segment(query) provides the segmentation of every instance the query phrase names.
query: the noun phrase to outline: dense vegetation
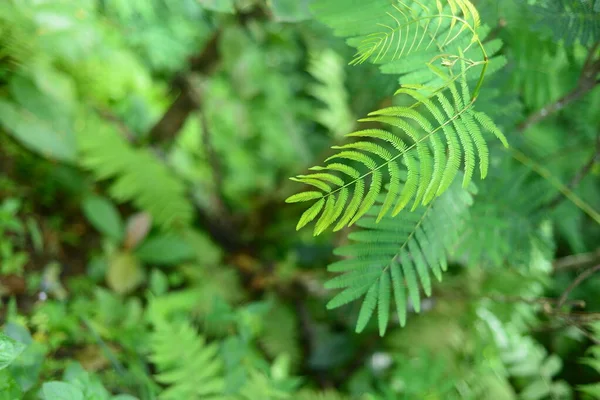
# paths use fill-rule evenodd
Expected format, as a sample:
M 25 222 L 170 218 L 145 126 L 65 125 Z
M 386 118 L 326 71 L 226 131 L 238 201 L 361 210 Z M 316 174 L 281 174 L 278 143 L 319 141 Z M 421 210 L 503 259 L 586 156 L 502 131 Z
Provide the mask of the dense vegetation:
M 0 400 L 209 399 L 253 400 L 524 399 L 600 399 L 600 0 L 0 0 Z

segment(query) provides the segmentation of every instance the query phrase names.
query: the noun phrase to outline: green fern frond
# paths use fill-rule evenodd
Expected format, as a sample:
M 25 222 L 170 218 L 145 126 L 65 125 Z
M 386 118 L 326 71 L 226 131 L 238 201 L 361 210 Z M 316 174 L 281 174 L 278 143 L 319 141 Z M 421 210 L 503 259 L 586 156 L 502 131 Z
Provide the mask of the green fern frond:
M 600 2 L 589 0 L 536 0 L 535 2 L 527 4 L 530 10 L 533 21 L 528 21 L 534 28 L 541 29 L 546 29 L 552 32 L 553 37 L 557 41 L 563 41 L 567 45 L 571 45 L 577 42 L 585 46 L 600 40 Z M 524 0 L 520 0 L 522 4 L 526 2 Z
M 379 204 L 371 209 L 358 223 L 362 230 L 351 233 L 348 237 L 355 242 L 337 249 L 335 254 L 349 258 L 331 264 L 328 269 L 333 272 L 343 272 L 343 274 L 328 281 L 325 286 L 330 289 L 344 289 L 327 304 L 328 309 L 336 308 L 364 296 L 356 328 L 357 332 L 363 331 L 376 309 L 380 335 L 384 334 L 388 325 L 392 291 L 401 327 L 405 325 L 409 300 L 416 312 L 420 312 L 421 290 L 430 297 L 432 288 L 431 274 L 439 281 L 447 267 L 446 256 L 451 247 L 458 239 L 458 235 L 468 216 L 468 209 L 472 202 L 472 196 L 456 184 L 450 190 L 427 206 L 422 206 L 412 213 L 406 212 L 395 218 L 387 217 L 378 222 L 378 215 L 385 202 L 385 196 L 379 197 Z
M 368 2 L 354 7 L 350 6 L 347 1 L 329 0 L 314 5 L 313 9 L 318 17 L 335 29 L 337 35 L 355 37 L 349 43 L 357 47 L 357 54 L 351 64 L 359 64 L 371 58 L 376 64 L 398 59 L 408 54 L 434 46 L 440 53 L 444 53 L 450 45 L 463 35 L 469 36 L 471 44 L 479 42 L 477 31 L 480 25 L 480 19 L 477 10 L 469 0 L 448 0 L 432 2 L 426 1 L 414 1 L 410 2 L 381 0 Z
M 158 382 L 169 386 L 158 397 L 162 400 L 176 400 L 187 399 L 192 400 L 213 398 L 223 392 L 225 382 L 221 376 L 222 364 L 217 356 L 218 348 L 215 344 L 207 344 L 204 338 L 198 335 L 191 325 L 185 321 L 180 323 L 167 323 L 158 325 L 150 340 L 151 352 L 150 359 L 156 366 L 159 372 L 154 376 Z
M 570 90 L 572 83 L 568 72 L 572 62 L 568 54 L 568 49 L 564 46 L 553 43 L 551 39 L 545 38 L 537 32 L 529 30 L 527 26 L 517 24 L 507 29 L 509 35 L 510 45 L 507 50 L 508 57 L 514 65 L 516 73 L 510 74 L 512 89 L 521 95 L 524 104 L 531 109 L 539 109 L 546 105 L 550 99 L 557 99 Z
M 293 180 L 312 186 L 318 190 L 297 194 L 286 199 L 287 203 L 315 201 L 299 219 L 297 230 L 316 219 L 314 234 L 318 235 L 334 223 L 334 231 L 353 224 L 371 208 L 382 191 L 386 172 L 389 180 L 389 190 L 376 219 L 381 220 L 391 209 L 392 216 L 396 215 L 412 201 L 411 209 L 415 210 L 420 205 L 426 205 L 446 191 L 457 175 L 462 163 L 464 167 L 463 187 L 468 187 L 477 164 L 482 180 L 488 174 L 488 150 L 482 131 L 492 132 L 507 147 L 506 139 L 488 116 L 474 110 L 466 78 L 462 75 L 459 86 L 452 80 L 447 90 L 428 97 L 411 88 L 401 88 L 396 92 L 416 100 L 411 107 L 390 107 L 371 113 L 369 117 L 362 120 L 388 125 L 398 130 L 400 134 L 380 129 L 365 129 L 346 135 L 359 141 L 341 146 L 333 146 L 341 151 L 328 158 L 324 167 L 313 167 L 314 174 L 296 176 Z M 402 188 L 400 183 L 402 175 L 401 162 L 406 167 L 407 179 Z M 350 161 L 359 164 L 359 168 L 343 164 Z
M 193 214 L 193 210 L 185 195 L 186 191 L 185 185 L 180 181 L 160 162 L 148 150 L 134 149 L 113 129 L 100 121 L 93 123 L 82 129 L 77 135 L 78 146 L 80 151 L 80 162 L 83 167 L 89 169 L 98 180 L 114 179 L 109 190 L 112 197 L 121 202 L 131 201 L 139 208 L 148 211 L 156 223 L 165 228 L 169 228 L 190 224 Z
M 545 206 L 557 193 L 546 180 L 535 176 L 525 167 L 514 167 L 505 159 L 503 163 L 495 168 L 495 173 L 479 186 L 477 200 L 470 211 L 470 222 L 461 233 L 461 239 L 457 247 L 457 256 L 461 256 L 468 264 L 475 265 L 501 266 L 507 263 L 513 267 L 529 266 L 534 247 L 538 249 L 551 259 L 555 250 L 541 228 L 543 224 L 550 216 Z
M 391 61 L 381 65 L 380 69 L 382 73 L 400 76 L 398 80 L 402 84 L 409 82 L 413 85 L 420 85 L 425 88 L 434 88 L 443 87 L 448 77 L 443 78 L 437 73 L 437 69 L 443 67 L 451 69 L 458 64 L 458 56 L 470 64 L 470 68 L 466 72 L 468 81 L 476 81 L 481 75 L 485 67 L 486 77 L 497 71 L 506 64 L 506 57 L 500 51 L 503 45 L 502 40 L 496 38 L 486 41 L 482 44 L 489 61 L 483 58 L 479 47 L 470 46 L 470 38 L 464 35 L 457 39 L 450 50 L 457 53 L 452 55 L 447 51 L 441 54 L 438 48 L 432 46 Z M 489 34 L 491 29 L 483 25 L 477 32 L 483 42 Z
M 253 400 L 258 399 L 281 400 L 291 399 L 290 394 L 285 391 L 278 388 L 271 378 L 255 369 L 250 369 L 248 379 L 244 385 L 235 396 L 225 397 L 222 400 Z
M 480 24 L 478 12 L 469 0 L 446 0 L 444 7 L 441 1 L 437 1 L 434 10 L 433 5 L 427 5 L 423 2 L 415 1 L 409 4 L 399 1 L 392 5 L 392 9 L 386 13 L 389 18 L 387 22 L 377 24 L 384 30 L 369 35 L 361 41 L 357 54 L 352 64 L 361 63 L 374 56 L 374 62 L 382 62 L 386 59 L 391 60 L 398 59 L 411 52 L 420 50 L 424 45 L 426 49 L 432 45 L 437 47 L 440 54 L 465 31 L 471 38 L 471 43 L 476 43 L 478 39 L 476 31 Z
M 489 57 L 480 36 L 480 20 L 477 8 L 468 0 L 447 0 L 406 2 L 399 0 L 376 0 L 360 4 L 339 0 L 324 0 L 313 6 L 316 17 L 334 29 L 335 35 L 349 37 L 348 44 L 356 48 L 357 52 L 351 64 L 359 64 L 368 60 L 384 66 L 392 62 L 413 57 L 410 64 L 417 67 L 410 78 L 402 81 L 411 84 L 419 82 L 430 81 L 438 67 L 433 63 L 441 58 L 442 65 L 452 67 L 456 61 L 473 48 L 477 48 L 480 53 L 471 62 L 479 67 L 479 77 L 473 91 L 473 98 L 478 96 L 489 62 Z
M 291 368 L 296 368 L 301 362 L 301 358 L 300 339 L 298 333 L 298 321 L 297 316 L 291 308 L 282 303 L 274 300 L 269 312 L 269 318 L 266 318 L 263 322 L 262 334 L 259 341 L 266 354 L 272 359 L 274 359 L 279 356 L 288 355 Z
M 19 9 L 9 2 L 3 2 L 0 6 L 0 82 L 8 74 L 32 65 L 38 58 L 34 50 L 37 44 L 36 37 L 33 33 L 35 26 Z
M 311 84 L 308 88 L 308 93 L 323 103 L 325 107 L 318 109 L 315 113 L 315 120 L 327 128 L 331 133 L 335 137 L 341 136 L 349 132 L 354 124 L 354 119 L 348 104 L 349 104 L 348 94 L 345 85 L 345 81 L 344 60 L 334 51 L 330 49 L 325 49 L 321 51 L 312 53 L 308 71 L 317 82 Z

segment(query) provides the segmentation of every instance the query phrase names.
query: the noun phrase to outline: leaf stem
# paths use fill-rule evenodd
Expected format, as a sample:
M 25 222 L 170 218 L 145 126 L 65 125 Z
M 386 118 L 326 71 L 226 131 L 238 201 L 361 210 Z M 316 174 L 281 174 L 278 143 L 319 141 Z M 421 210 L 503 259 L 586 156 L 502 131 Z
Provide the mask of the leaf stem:
M 558 180 L 552 173 L 518 150 L 514 148 L 509 149 L 513 157 L 536 172 L 543 177 L 563 194 L 567 198 L 574 204 L 592 218 L 596 223 L 600 224 L 600 213 L 594 209 L 586 202 L 577 195 L 568 187 Z

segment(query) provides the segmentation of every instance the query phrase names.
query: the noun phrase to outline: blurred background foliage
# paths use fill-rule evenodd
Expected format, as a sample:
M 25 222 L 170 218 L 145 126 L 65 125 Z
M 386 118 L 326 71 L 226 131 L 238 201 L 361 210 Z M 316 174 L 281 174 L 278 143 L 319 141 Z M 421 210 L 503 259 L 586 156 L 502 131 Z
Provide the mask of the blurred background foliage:
M 403 329 L 396 319 L 383 339 L 372 322 L 361 335 L 353 332 L 359 309 L 353 304 L 331 311 L 324 306 L 334 293 L 323 288 L 333 248 L 345 244 L 347 230 L 317 237 L 294 230 L 300 210 L 282 202 L 295 188 L 287 178 L 321 162 L 367 112 L 403 101 L 392 96 L 404 71 L 389 65 L 348 65 L 355 51 L 331 31 L 337 23 L 314 13 L 309 0 L 0 0 L 0 325 L 0 399 L 300 399 L 304 400 L 387 399 L 600 399 L 599 279 L 590 277 L 572 287 L 574 281 L 600 262 L 598 225 L 575 204 L 556 195 L 548 176 L 562 181 L 597 211 L 600 205 L 599 163 L 600 89 L 591 87 L 560 109 L 533 122 L 527 117 L 580 87 L 581 71 L 592 61 L 599 65 L 600 2 L 474 0 L 492 39 L 504 42 L 493 64 L 496 70 L 477 104 L 502 127 L 512 146 L 528 156 L 524 163 L 493 147 L 490 176 L 480 183 L 470 217 L 479 222 L 463 233 L 462 243 L 444 279 Z M 356 10 L 362 2 L 348 1 L 347 8 Z M 584 17 L 557 21 L 566 14 Z M 555 29 L 576 32 L 566 37 Z

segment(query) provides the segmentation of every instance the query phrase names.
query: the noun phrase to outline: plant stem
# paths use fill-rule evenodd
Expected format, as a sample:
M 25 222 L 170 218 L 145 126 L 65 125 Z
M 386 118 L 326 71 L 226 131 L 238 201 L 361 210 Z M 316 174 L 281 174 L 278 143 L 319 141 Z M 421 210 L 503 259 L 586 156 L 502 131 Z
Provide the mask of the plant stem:
M 565 257 L 559 259 L 554 262 L 554 272 L 556 272 L 580 268 L 592 263 L 599 259 L 600 259 L 600 249 L 593 252 L 572 255 Z
M 564 305 L 570 293 L 584 281 L 595 273 L 600 270 L 600 263 L 594 267 L 588 269 L 579 275 L 567 288 L 563 293 L 560 298 L 558 302 L 557 307 L 559 308 Z

